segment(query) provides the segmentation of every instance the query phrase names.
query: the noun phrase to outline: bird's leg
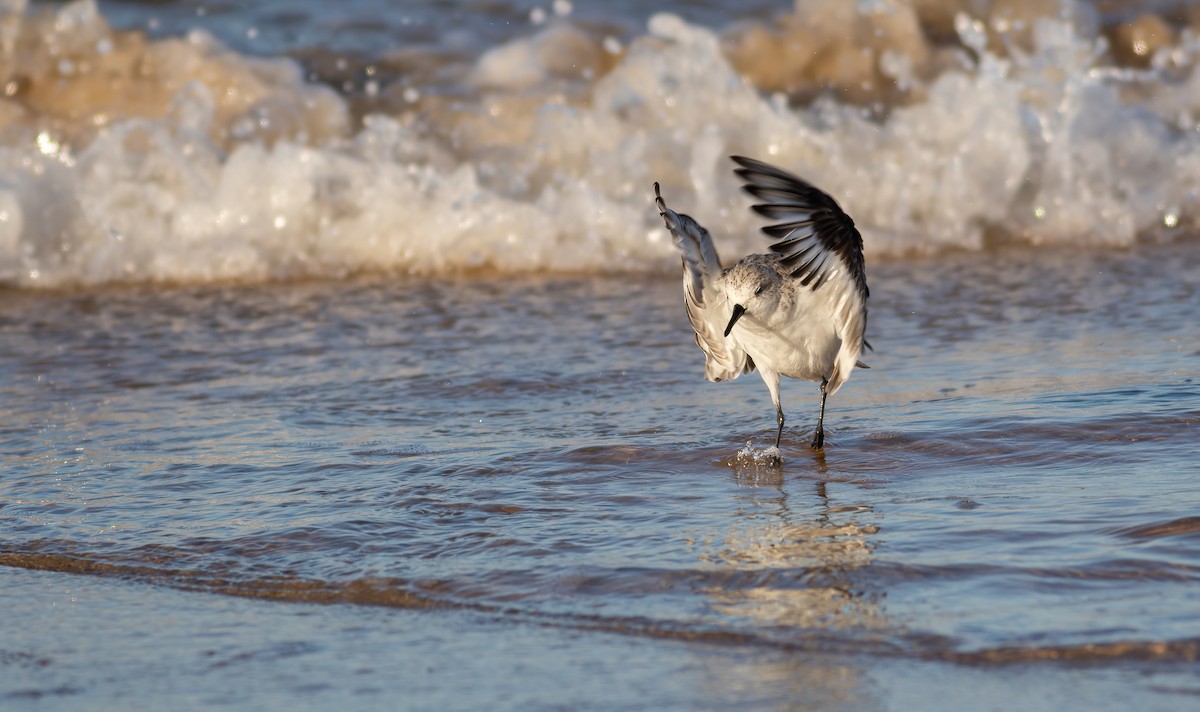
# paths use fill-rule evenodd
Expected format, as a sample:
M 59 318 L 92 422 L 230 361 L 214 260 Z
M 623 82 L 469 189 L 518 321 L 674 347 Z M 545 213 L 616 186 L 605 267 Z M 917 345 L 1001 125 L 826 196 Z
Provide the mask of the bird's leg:
M 774 405 L 776 409 L 777 422 L 778 426 L 775 446 L 777 449 L 780 445 L 784 421 L 784 415 L 781 406 L 779 392 L 780 378 L 778 374 L 760 368 L 760 374 L 768 388 Z
M 777 435 L 775 443 L 775 446 L 778 450 L 780 443 L 785 420 L 781 406 L 776 400 L 776 411 L 778 427 L 777 431 Z
M 812 449 L 817 450 L 823 449 L 824 438 L 823 421 L 827 396 L 827 380 L 823 379 L 821 385 L 821 406 L 815 436 L 811 445 Z

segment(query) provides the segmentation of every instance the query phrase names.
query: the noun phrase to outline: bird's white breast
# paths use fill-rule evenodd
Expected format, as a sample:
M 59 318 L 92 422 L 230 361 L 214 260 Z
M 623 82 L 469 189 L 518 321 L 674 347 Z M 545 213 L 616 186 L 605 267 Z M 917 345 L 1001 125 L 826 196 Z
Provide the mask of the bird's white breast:
M 788 377 L 819 381 L 828 377 L 832 372 L 842 341 L 839 337 L 832 308 L 820 294 L 801 287 L 780 308 L 765 319 L 749 313 L 741 319 L 729 337 L 749 354 L 760 368 L 766 368 Z

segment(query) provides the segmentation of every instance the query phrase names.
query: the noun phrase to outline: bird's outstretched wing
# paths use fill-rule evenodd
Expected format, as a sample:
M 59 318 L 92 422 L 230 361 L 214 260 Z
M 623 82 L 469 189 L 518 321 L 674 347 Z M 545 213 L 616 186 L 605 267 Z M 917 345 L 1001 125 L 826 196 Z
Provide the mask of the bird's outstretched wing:
M 829 303 L 834 310 L 837 333 L 842 342 L 833 371 L 828 376 L 830 393 L 835 392 L 859 363 L 858 358 L 865 343 L 868 289 L 866 281 L 862 238 L 853 221 L 829 195 L 807 182 L 777 167 L 750 158 L 731 156 L 732 160 L 740 166 L 734 172 L 744 180 L 743 190 L 764 202 L 751 207 L 761 215 L 780 222 L 763 228 L 763 232 L 776 239 L 769 249 L 781 256 L 781 262 L 801 286 L 816 291 L 823 288 Z
M 739 167 L 734 172 L 746 182 L 742 190 L 765 202 L 752 206 L 754 210 L 764 216 L 781 222 L 763 228 L 763 232 L 777 240 L 769 249 L 782 256 L 782 262 L 803 285 L 816 290 L 840 269 L 844 269 L 853 282 L 864 303 L 869 294 L 866 282 L 862 238 L 853 221 L 829 195 L 807 182 L 774 166 L 750 158 L 731 156 Z
M 719 258 L 708 231 L 686 214 L 679 214 L 667 207 L 661 195 L 659 184 L 655 182 L 654 187 L 657 207 L 683 256 L 683 284 L 687 315 L 695 333 L 696 343 L 706 355 L 706 379 L 713 381 L 732 379 L 755 369 L 753 362 L 745 352 L 724 337 L 723 331 L 730 318 L 732 309 L 713 287 L 714 280 L 720 275 L 722 269 Z

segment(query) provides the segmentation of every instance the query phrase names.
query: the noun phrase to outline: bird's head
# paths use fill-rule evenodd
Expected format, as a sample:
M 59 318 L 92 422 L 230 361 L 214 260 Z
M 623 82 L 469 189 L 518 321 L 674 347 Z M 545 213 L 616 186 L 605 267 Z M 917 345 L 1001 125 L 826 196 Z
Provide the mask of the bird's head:
M 725 336 L 729 335 L 736 323 L 745 315 L 762 318 L 774 311 L 778 307 L 781 297 L 781 278 L 778 272 L 769 265 L 753 261 L 746 261 L 735 264 L 725 275 L 725 295 L 733 307 L 732 314 L 725 331 Z

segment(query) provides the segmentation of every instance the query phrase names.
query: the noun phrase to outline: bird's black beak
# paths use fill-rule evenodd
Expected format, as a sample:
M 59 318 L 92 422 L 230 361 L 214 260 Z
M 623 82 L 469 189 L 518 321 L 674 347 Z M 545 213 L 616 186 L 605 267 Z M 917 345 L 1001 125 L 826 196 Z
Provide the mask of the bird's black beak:
M 731 318 L 724 332 L 724 336 L 728 337 L 735 323 L 742 317 L 746 310 L 741 304 L 734 304 Z

